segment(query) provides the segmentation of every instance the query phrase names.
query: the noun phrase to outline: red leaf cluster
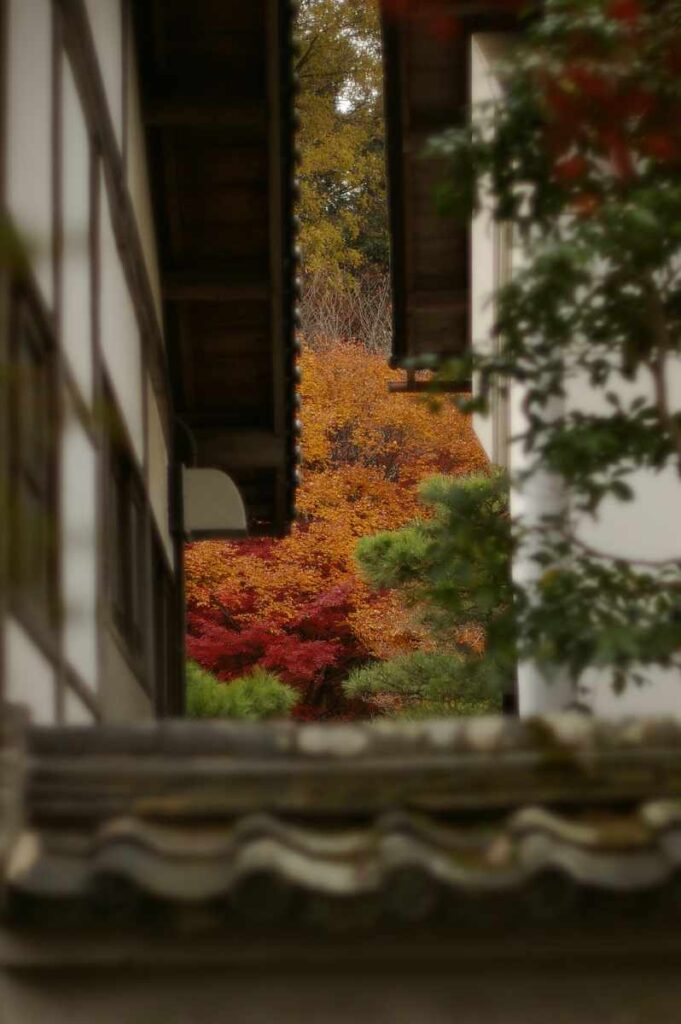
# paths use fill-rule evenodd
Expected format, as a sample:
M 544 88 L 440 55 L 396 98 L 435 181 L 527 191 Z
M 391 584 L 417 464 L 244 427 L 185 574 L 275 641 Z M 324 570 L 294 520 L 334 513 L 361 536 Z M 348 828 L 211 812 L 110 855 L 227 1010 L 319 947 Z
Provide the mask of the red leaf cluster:
M 618 21 L 630 28 L 634 28 L 638 25 L 643 14 L 643 8 L 640 0 L 609 0 L 607 7 L 608 16 L 614 20 Z
M 661 32 L 650 8 L 639 0 L 603 0 L 603 15 L 617 23 L 618 33 L 614 42 L 604 43 L 599 33 L 589 33 L 576 15 L 574 33 L 566 33 L 562 43 L 562 59 L 552 50 L 551 59 L 536 71 L 536 80 L 546 116 L 546 140 L 555 181 L 576 196 L 602 197 L 609 188 L 621 189 L 635 183 L 653 164 L 676 172 L 681 164 L 681 109 L 678 98 L 677 76 L 681 68 L 681 26 Z M 641 69 L 653 63 L 672 74 L 652 77 Z M 592 198 L 586 205 L 581 200 L 575 207 L 580 213 L 594 207 Z

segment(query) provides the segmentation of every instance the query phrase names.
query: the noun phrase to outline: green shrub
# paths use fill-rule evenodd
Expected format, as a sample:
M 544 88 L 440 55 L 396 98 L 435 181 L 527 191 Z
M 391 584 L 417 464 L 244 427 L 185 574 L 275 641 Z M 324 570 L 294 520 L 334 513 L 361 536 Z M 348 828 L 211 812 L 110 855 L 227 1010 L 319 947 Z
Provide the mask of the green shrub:
M 369 699 L 379 694 L 389 694 L 402 698 L 404 702 L 395 713 L 400 717 L 421 718 L 442 715 L 465 715 L 490 713 L 500 710 L 500 697 L 485 690 L 480 671 L 470 658 L 445 653 L 416 651 L 385 662 L 376 662 L 353 671 L 343 685 L 348 697 Z
M 257 667 L 251 674 L 227 683 L 222 682 L 194 662 L 188 661 L 186 669 L 186 707 L 188 718 L 229 718 L 247 720 L 256 720 L 287 716 L 300 697 L 296 690 L 280 681 L 277 676 Z
M 437 640 L 439 650 L 465 659 L 466 667 L 437 670 L 438 678 L 452 677 L 454 699 L 459 680 L 471 697 L 470 684 L 475 681 L 480 696 L 510 688 L 508 682 L 515 673 L 515 631 L 512 581 L 510 572 L 512 548 L 508 502 L 508 481 L 504 472 L 494 468 L 488 473 L 457 477 L 434 476 L 425 480 L 419 490 L 421 502 L 434 514 L 395 530 L 360 539 L 354 554 L 361 576 L 374 589 L 395 589 L 409 606 L 416 609 L 423 623 Z M 483 632 L 486 642 L 482 655 L 457 636 L 458 631 L 472 627 Z M 458 665 L 442 654 L 443 662 L 431 662 L 429 672 L 437 665 Z M 417 662 L 410 667 L 410 677 L 418 678 Z

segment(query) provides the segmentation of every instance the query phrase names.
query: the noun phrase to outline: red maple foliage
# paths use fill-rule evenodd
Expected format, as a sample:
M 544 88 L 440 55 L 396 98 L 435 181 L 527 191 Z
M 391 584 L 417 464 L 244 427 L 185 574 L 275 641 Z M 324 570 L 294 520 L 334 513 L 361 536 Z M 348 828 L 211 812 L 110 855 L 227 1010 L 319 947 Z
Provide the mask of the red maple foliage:
M 255 539 L 238 542 L 200 542 L 187 550 L 188 656 L 226 682 L 260 665 L 300 691 L 301 699 L 293 714 L 300 719 L 365 717 L 372 708 L 361 702 L 348 702 L 340 687 L 351 668 L 372 658 L 385 658 L 422 645 L 424 637 L 394 594 L 377 594 L 362 583 L 354 567 L 353 550 L 359 536 L 400 526 L 417 514 L 416 485 L 429 472 L 468 472 L 485 464 L 484 456 L 465 417 L 452 406 L 434 414 L 419 397 L 389 395 L 388 383 L 398 375 L 359 345 L 336 343 L 303 355 L 304 478 L 298 498 L 300 518 L 285 540 Z
M 652 163 L 676 169 L 681 162 L 681 143 L 678 74 L 681 69 L 681 37 L 676 26 L 663 33 L 653 15 L 655 5 L 637 0 L 593 0 L 593 15 L 602 15 L 613 27 L 589 34 L 583 27 L 564 34 L 563 53 L 536 67 L 537 92 L 544 108 L 547 146 L 552 158 L 555 181 L 575 193 L 575 207 L 586 215 L 598 207 L 598 201 L 610 187 L 622 193 L 646 177 Z M 654 78 L 641 64 L 642 56 L 652 53 L 662 73 Z

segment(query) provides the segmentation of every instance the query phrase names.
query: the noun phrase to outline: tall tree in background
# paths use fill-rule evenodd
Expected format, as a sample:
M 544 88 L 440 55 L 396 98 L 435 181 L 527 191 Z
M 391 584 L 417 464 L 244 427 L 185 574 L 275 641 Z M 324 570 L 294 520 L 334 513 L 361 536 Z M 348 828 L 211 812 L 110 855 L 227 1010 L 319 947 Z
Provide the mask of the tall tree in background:
M 387 269 L 388 251 L 385 186 L 381 42 L 377 4 L 372 0 L 302 0 L 298 20 L 300 47 L 296 66 L 300 82 L 300 126 L 298 140 L 301 153 L 299 210 L 305 275 L 322 275 L 330 285 L 342 291 L 354 288 L 363 272 Z

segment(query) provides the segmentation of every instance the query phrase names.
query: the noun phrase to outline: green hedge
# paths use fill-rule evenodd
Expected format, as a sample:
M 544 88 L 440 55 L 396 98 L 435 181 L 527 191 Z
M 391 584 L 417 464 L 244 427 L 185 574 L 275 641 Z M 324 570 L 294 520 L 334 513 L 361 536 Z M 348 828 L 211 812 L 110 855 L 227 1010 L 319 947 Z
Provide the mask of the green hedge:
M 479 676 L 470 660 L 446 653 L 417 651 L 385 662 L 376 662 L 353 671 L 343 685 L 348 697 L 369 699 L 379 694 L 391 694 L 404 699 L 404 704 L 394 713 L 400 717 L 417 718 L 445 715 L 465 715 L 491 713 L 500 710 L 500 697 L 484 692 Z
M 186 711 L 189 718 L 226 718 L 248 720 L 257 720 L 288 716 L 299 697 L 297 691 L 280 681 L 276 675 L 257 668 L 251 674 L 227 683 L 222 682 L 190 660 L 186 667 Z

